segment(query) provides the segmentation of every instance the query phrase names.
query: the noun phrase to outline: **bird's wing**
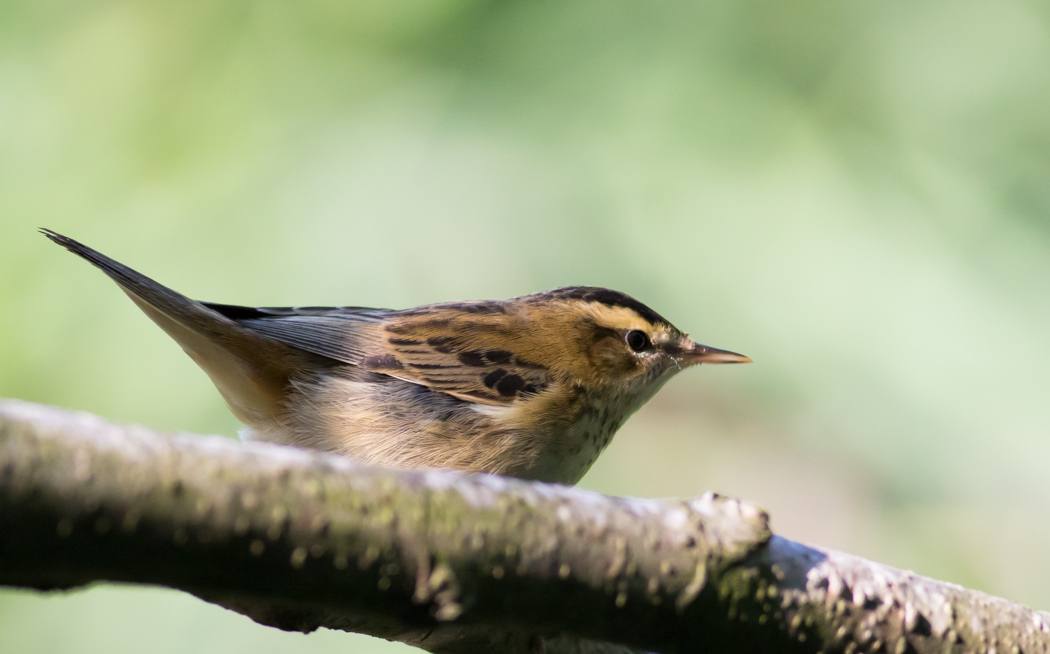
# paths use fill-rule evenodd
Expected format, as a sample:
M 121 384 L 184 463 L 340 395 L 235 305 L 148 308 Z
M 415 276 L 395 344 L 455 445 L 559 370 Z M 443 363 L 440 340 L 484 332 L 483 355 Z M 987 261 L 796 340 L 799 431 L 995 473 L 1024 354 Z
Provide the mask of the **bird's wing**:
M 206 306 L 252 331 L 314 354 L 421 385 L 465 400 L 493 405 L 504 405 L 540 392 L 550 384 L 546 367 L 522 359 L 510 351 L 491 345 L 493 331 L 479 328 L 477 312 L 480 302 L 441 306 L 440 313 L 424 312 L 405 319 L 406 315 L 420 310 L 402 312 L 356 307 L 251 308 L 212 304 Z
M 499 317 L 493 316 L 489 322 L 473 313 L 479 305 L 466 305 L 468 311 L 461 312 L 453 308 L 445 308 L 440 319 L 412 320 L 391 325 L 386 329 L 387 355 L 375 361 L 375 365 L 391 376 L 418 383 L 465 400 L 499 406 L 540 393 L 551 383 L 550 373 L 545 366 L 525 360 L 503 347 L 507 341 L 491 327 L 499 325 Z
M 378 328 L 388 310 L 357 307 L 315 307 L 253 308 L 211 303 L 203 303 L 209 308 L 254 332 L 302 350 L 340 362 L 358 366 L 364 358 L 379 354 L 384 344 Z

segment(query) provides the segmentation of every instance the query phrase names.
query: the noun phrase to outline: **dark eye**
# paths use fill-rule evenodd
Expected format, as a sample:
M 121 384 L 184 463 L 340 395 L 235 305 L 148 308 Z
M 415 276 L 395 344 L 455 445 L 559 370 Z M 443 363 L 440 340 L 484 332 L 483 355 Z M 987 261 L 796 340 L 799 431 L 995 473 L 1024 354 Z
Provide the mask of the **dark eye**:
M 626 334 L 626 342 L 631 349 L 636 352 L 640 352 L 650 348 L 651 345 L 648 337 L 643 331 L 637 330 L 632 330 Z

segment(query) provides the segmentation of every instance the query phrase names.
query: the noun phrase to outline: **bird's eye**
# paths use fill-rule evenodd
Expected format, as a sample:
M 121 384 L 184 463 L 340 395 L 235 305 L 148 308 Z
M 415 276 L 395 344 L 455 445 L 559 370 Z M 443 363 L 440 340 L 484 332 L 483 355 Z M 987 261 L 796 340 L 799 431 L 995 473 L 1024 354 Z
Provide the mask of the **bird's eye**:
M 649 348 L 651 344 L 649 339 L 645 332 L 638 330 L 630 330 L 626 336 L 626 342 L 631 349 L 636 352 L 640 352 Z

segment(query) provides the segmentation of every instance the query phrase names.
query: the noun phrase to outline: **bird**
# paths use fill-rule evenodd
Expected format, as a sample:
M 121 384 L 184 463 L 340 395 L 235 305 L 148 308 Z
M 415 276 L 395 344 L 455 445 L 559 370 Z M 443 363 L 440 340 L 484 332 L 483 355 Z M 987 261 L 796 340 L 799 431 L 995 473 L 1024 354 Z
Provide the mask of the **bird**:
M 402 469 L 452 469 L 572 485 L 580 480 L 628 417 L 655 395 L 670 378 L 691 365 L 749 363 L 747 356 L 697 343 L 652 309 L 627 294 L 601 287 L 569 286 L 500 301 L 456 301 L 397 310 L 353 306 L 261 308 L 195 301 L 72 239 L 43 228 L 42 234 L 105 272 L 153 322 L 173 338 L 212 380 L 234 416 L 245 425 L 241 438 L 337 453 L 369 464 Z

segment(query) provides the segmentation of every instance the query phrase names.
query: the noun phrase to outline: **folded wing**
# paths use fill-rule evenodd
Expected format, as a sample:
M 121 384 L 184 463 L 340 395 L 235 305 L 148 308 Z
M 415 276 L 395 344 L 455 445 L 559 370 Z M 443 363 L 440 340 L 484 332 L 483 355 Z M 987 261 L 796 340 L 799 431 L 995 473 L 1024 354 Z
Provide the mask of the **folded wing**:
M 491 316 L 479 316 L 477 304 L 445 305 L 402 312 L 358 307 L 324 308 L 320 307 L 251 309 L 207 303 L 207 306 L 253 331 L 314 354 L 421 385 L 469 401 L 492 405 L 504 405 L 542 392 L 550 383 L 548 370 L 543 366 L 520 358 L 510 351 L 485 344 L 491 340 L 493 323 L 499 321 Z

